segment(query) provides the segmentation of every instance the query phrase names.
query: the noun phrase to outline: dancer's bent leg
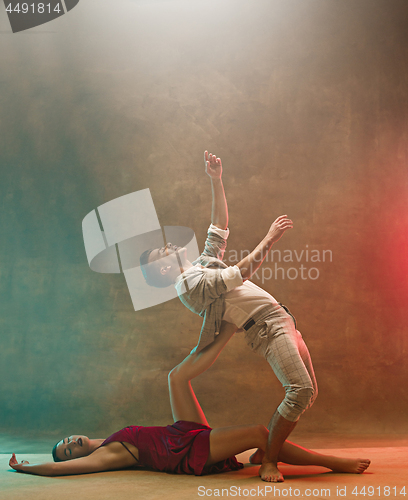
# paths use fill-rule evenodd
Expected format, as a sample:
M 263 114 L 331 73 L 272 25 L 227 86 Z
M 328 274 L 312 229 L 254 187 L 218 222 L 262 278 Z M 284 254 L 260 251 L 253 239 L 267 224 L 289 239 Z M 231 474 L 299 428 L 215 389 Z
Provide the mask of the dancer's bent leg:
M 308 351 L 299 332 L 290 325 L 284 332 L 276 335 L 269 340 L 265 348 L 264 353 L 274 372 L 284 387 L 286 392 L 284 399 L 273 416 L 268 426 L 270 433 L 266 452 L 263 458 L 259 474 L 264 481 L 280 482 L 284 479 L 277 466 L 279 453 L 283 444 L 294 428 L 301 414 L 311 405 L 314 395 L 317 391 L 317 387 Z
M 185 359 L 170 372 L 168 377 L 170 400 L 172 411 L 174 421 L 183 420 L 209 425 L 192 388 L 190 381 L 210 367 L 217 358 L 221 351 L 236 331 L 236 326 L 223 321 L 221 325 L 220 332 L 213 342 L 201 351 L 197 353 L 193 350 Z

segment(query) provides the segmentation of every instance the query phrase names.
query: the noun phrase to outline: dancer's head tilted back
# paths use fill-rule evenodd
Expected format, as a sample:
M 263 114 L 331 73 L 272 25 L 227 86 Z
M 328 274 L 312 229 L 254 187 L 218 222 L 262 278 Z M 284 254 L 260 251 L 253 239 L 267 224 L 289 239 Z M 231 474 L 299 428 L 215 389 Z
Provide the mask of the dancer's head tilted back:
M 52 450 L 52 454 L 54 462 L 59 462 L 77 458 L 83 457 L 88 455 L 94 451 L 92 446 L 91 441 L 87 436 L 79 435 L 73 435 L 63 439 L 56 443 Z
M 140 257 L 140 264 L 143 275 L 147 284 L 159 288 L 165 288 L 175 283 L 176 279 L 185 269 L 191 265 L 186 259 L 187 251 L 185 247 L 180 247 L 167 243 L 164 247 L 146 250 Z

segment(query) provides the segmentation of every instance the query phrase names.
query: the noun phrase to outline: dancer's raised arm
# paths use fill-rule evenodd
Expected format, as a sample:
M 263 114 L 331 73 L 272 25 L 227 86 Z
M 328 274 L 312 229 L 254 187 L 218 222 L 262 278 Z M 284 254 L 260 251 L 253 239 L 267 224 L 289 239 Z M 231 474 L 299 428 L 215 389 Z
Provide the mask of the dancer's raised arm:
M 204 161 L 207 175 L 211 178 L 212 196 L 212 211 L 211 222 L 219 228 L 225 230 L 228 226 L 228 208 L 223 185 L 222 178 L 222 164 L 221 159 L 205 151 L 204 154 Z
M 286 215 L 282 215 L 275 220 L 271 226 L 267 234 L 254 250 L 237 264 L 237 266 L 240 270 L 242 278 L 245 280 L 249 279 L 257 270 L 261 265 L 272 247 L 272 245 L 280 239 L 285 231 L 293 227 L 293 223 Z

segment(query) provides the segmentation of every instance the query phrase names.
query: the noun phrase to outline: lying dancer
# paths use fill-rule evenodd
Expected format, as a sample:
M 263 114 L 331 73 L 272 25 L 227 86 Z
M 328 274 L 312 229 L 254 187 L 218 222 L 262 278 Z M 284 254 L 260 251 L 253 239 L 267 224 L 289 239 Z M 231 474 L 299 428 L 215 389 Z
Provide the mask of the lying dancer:
M 258 448 L 256 455 L 251 457 L 253 462 L 261 460 L 268 440 L 268 431 L 263 425 L 240 426 L 211 429 L 191 387 L 190 380 L 206 370 L 215 360 L 235 331 L 225 323 L 215 341 L 199 352 L 192 352 L 169 373 L 169 392 L 174 424 L 166 427 L 128 427 L 117 432 L 105 440 L 76 435 L 63 439 L 56 444 L 53 450 L 54 462 L 39 464 L 30 464 L 26 461 L 18 462 L 14 453 L 8 464 L 16 471 L 45 476 L 73 475 L 136 467 L 145 467 L 158 471 L 199 475 L 240 469 L 244 466 L 238 462 L 234 455 L 252 448 Z M 354 473 L 364 473 L 371 461 L 364 459 L 349 459 L 323 455 L 307 450 L 287 441 L 283 445 L 279 455 L 279 460 L 290 464 L 322 466 L 337 472 Z
M 204 158 L 206 173 L 211 178 L 212 194 L 212 218 L 204 250 L 200 257 L 193 262 L 188 261 L 186 248 L 179 248 L 169 243 L 161 249 L 148 250 L 140 257 L 141 268 L 147 283 L 157 287 L 163 287 L 175 284 L 180 300 L 191 310 L 204 318 L 197 351 L 213 340 L 215 333 L 219 331 L 221 320 L 229 322 L 235 330 L 244 329 L 247 342 L 253 350 L 264 356 L 286 391 L 285 397 L 270 420 L 268 427 L 270 432 L 268 444 L 259 473 L 263 480 L 276 482 L 284 479 L 277 466 L 278 456 L 283 444 L 294 428 L 302 413 L 312 405 L 317 395 L 317 385 L 308 349 L 288 309 L 277 302 L 270 294 L 248 280 L 258 269 L 274 243 L 278 241 L 286 230 L 293 227 L 292 221 L 285 215 L 278 217 L 272 225 L 264 238 L 254 250 L 235 266 L 228 266 L 222 261 L 228 235 L 228 209 L 222 181 L 222 166 L 220 158 L 205 151 Z

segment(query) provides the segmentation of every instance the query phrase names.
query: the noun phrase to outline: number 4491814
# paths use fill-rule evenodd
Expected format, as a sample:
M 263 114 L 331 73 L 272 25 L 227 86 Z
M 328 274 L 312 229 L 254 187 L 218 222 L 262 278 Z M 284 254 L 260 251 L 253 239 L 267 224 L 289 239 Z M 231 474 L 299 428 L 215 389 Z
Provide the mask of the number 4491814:
M 52 12 L 60 13 L 61 11 L 60 2 L 54 7 L 49 3 L 49 4 L 40 3 L 36 4 L 21 3 L 21 8 L 19 3 L 17 3 L 13 10 L 13 6 L 9 3 L 5 10 L 9 13 L 13 13 L 13 12 L 26 14 L 27 13 L 40 13 L 38 14 L 46 13 L 50 14 Z
M 405 486 L 401 487 L 380 486 L 376 487 L 372 486 L 368 486 L 367 488 L 364 486 L 359 490 L 357 486 L 353 489 L 352 494 L 357 496 L 361 495 L 362 496 L 373 496 L 376 492 L 381 498 L 390 496 L 394 497 L 399 496 L 406 496 Z

